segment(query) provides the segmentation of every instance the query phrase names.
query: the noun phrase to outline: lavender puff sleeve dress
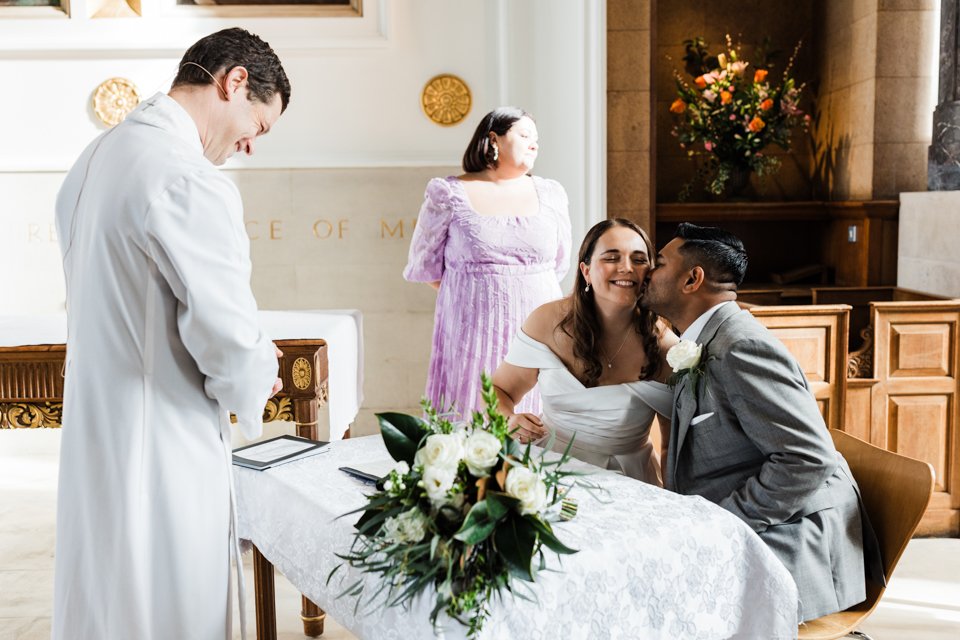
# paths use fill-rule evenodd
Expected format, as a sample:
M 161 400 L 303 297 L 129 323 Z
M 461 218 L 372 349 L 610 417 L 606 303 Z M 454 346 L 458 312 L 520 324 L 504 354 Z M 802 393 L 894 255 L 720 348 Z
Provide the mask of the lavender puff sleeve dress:
M 571 231 L 566 193 L 558 182 L 533 176 L 540 205 L 538 214 L 527 216 L 483 216 L 472 209 L 461 181 L 452 177 L 432 179 L 428 184 L 403 275 L 409 282 L 441 282 L 436 304 L 431 358 L 425 394 L 436 407 L 452 408 L 463 417 L 480 408 L 480 373 L 492 374 L 502 360 L 526 317 L 537 307 L 562 295 L 559 283 L 569 268 Z M 516 412 L 540 413 L 541 401 L 535 388 L 517 405 Z

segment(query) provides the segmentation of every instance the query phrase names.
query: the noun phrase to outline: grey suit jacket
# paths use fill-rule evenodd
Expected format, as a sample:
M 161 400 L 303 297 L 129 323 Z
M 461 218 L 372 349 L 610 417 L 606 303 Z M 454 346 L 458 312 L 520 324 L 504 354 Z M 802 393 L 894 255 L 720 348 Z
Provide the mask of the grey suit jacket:
M 680 493 L 701 495 L 737 515 L 762 538 L 792 573 L 799 589 L 801 619 L 806 620 L 844 609 L 865 600 L 865 573 L 859 491 L 845 461 L 835 448 L 801 369 L 786 347 L 750 314 L 731 302 L 718 309 L 696 341 L 704 346 L 705 372 L 695 391 L 687 378 L 674 389 L 675 411 L 664 474 L 665 487 Z

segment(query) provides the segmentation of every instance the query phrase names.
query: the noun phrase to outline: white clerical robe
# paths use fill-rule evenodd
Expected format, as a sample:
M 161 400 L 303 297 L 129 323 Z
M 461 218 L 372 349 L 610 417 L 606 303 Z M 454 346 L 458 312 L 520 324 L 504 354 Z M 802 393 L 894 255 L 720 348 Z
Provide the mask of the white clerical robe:
M 54 640 L 221 640 L 230 634 L 230 563 L 233 526 L 228 410 L 234 412 L 247 439 L 260 434 L 262 411 L 278 371 L 273 345 L 259 327 L 250 283 L 249 247 L 238 189 L 204 157 L 197 127 L 187 112 L 166 94 L 158 94 L 141 104 L 126 120 L 91 143 L 71 169 L 58 196 L 56 218 L 67 283 L 68 338 L 57 521 L 53 634 Z

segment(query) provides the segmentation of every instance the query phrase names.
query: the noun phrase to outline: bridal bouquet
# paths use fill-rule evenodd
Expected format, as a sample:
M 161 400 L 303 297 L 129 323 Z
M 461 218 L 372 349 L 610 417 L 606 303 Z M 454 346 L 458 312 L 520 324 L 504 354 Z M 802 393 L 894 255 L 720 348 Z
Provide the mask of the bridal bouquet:
M 538 570 L 547 568 L 544 547 L 558 554 L 576 553 L 557 539 L 549 520 L 571 518 L 572 502 L 564 499 L 567 477 L 580 474 L 563 470 L 569 450 L 553 461 L 531 454 L 530 444 L 522 450 L 510 436 L 507 421 L 497 410 L 497 399 L 489 378 L 484 375 L 482 393 L 486 406 L 485 413 L 474 412 L 470 425 L 457 427 L 441 415 L 424 399 L 425 420 L 398 412 L 378 414 L 384 444 L 397 464 L 382 480 L 364 507 L 351 513 L 362 512 L 350 552 L 339 557 L 351 566 L 383 577 L 377 592 L 370 596 L 371 602 L 384 592 L 387 606 L 402 605 L 432 586 L 437 596 L 429 618 L 434 625 L 441 610 L 469 628 L 469 637 L 476 637 L 490 612 L 488 605 L 494 595 L 502 597 L 506 591 L 528 600 L 534 594 L 527 588 L 527 595 L 518 592 L 519 581 L 534 582 Z M 344 590 L 343 595 L 362 597 L 363 583 L 358 581 Z
M 707 190 L 717 195 L 723 194 L 729 183 L 737 183 L 734 188 L 743 188 L 752 171 L 764 175 L 779 169 L 779 160 L 763 151 L 768 145 L 775 144 L 785 150 L 789 150 L 792 130 L 797 126 L 806 127 L 810 119 L 797 107 L 804 85 L 797 86 L 790 74 L 799 44 L 777 84 L 771 77 L 766 61 L 755 67 L 745 60 L 728 35 L 726 52 L 711 56 L 702 37 L 686 41 L 685 68 L 693 79 L 692 84 L 674 71 L 678 96 L 669 108 L 676 121 L 672 133 L 690 157 L 705 156 L 708 164 L 701 172 L 707 182 Z M 689 194 L 689 184 L 680 198 Z

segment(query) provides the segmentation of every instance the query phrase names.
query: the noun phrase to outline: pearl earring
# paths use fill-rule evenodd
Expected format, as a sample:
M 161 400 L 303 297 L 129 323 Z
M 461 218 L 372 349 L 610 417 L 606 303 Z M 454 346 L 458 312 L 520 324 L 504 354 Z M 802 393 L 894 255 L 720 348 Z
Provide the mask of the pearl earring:
M 588 283 L 585 288 L 584 291 L 585 293 L 589 293 L 591 288 L 591 285 Z
M 494 145 L 493 148 L 493 161 L 495 162 L 498 160 L 499 154 L 498 146 Z

